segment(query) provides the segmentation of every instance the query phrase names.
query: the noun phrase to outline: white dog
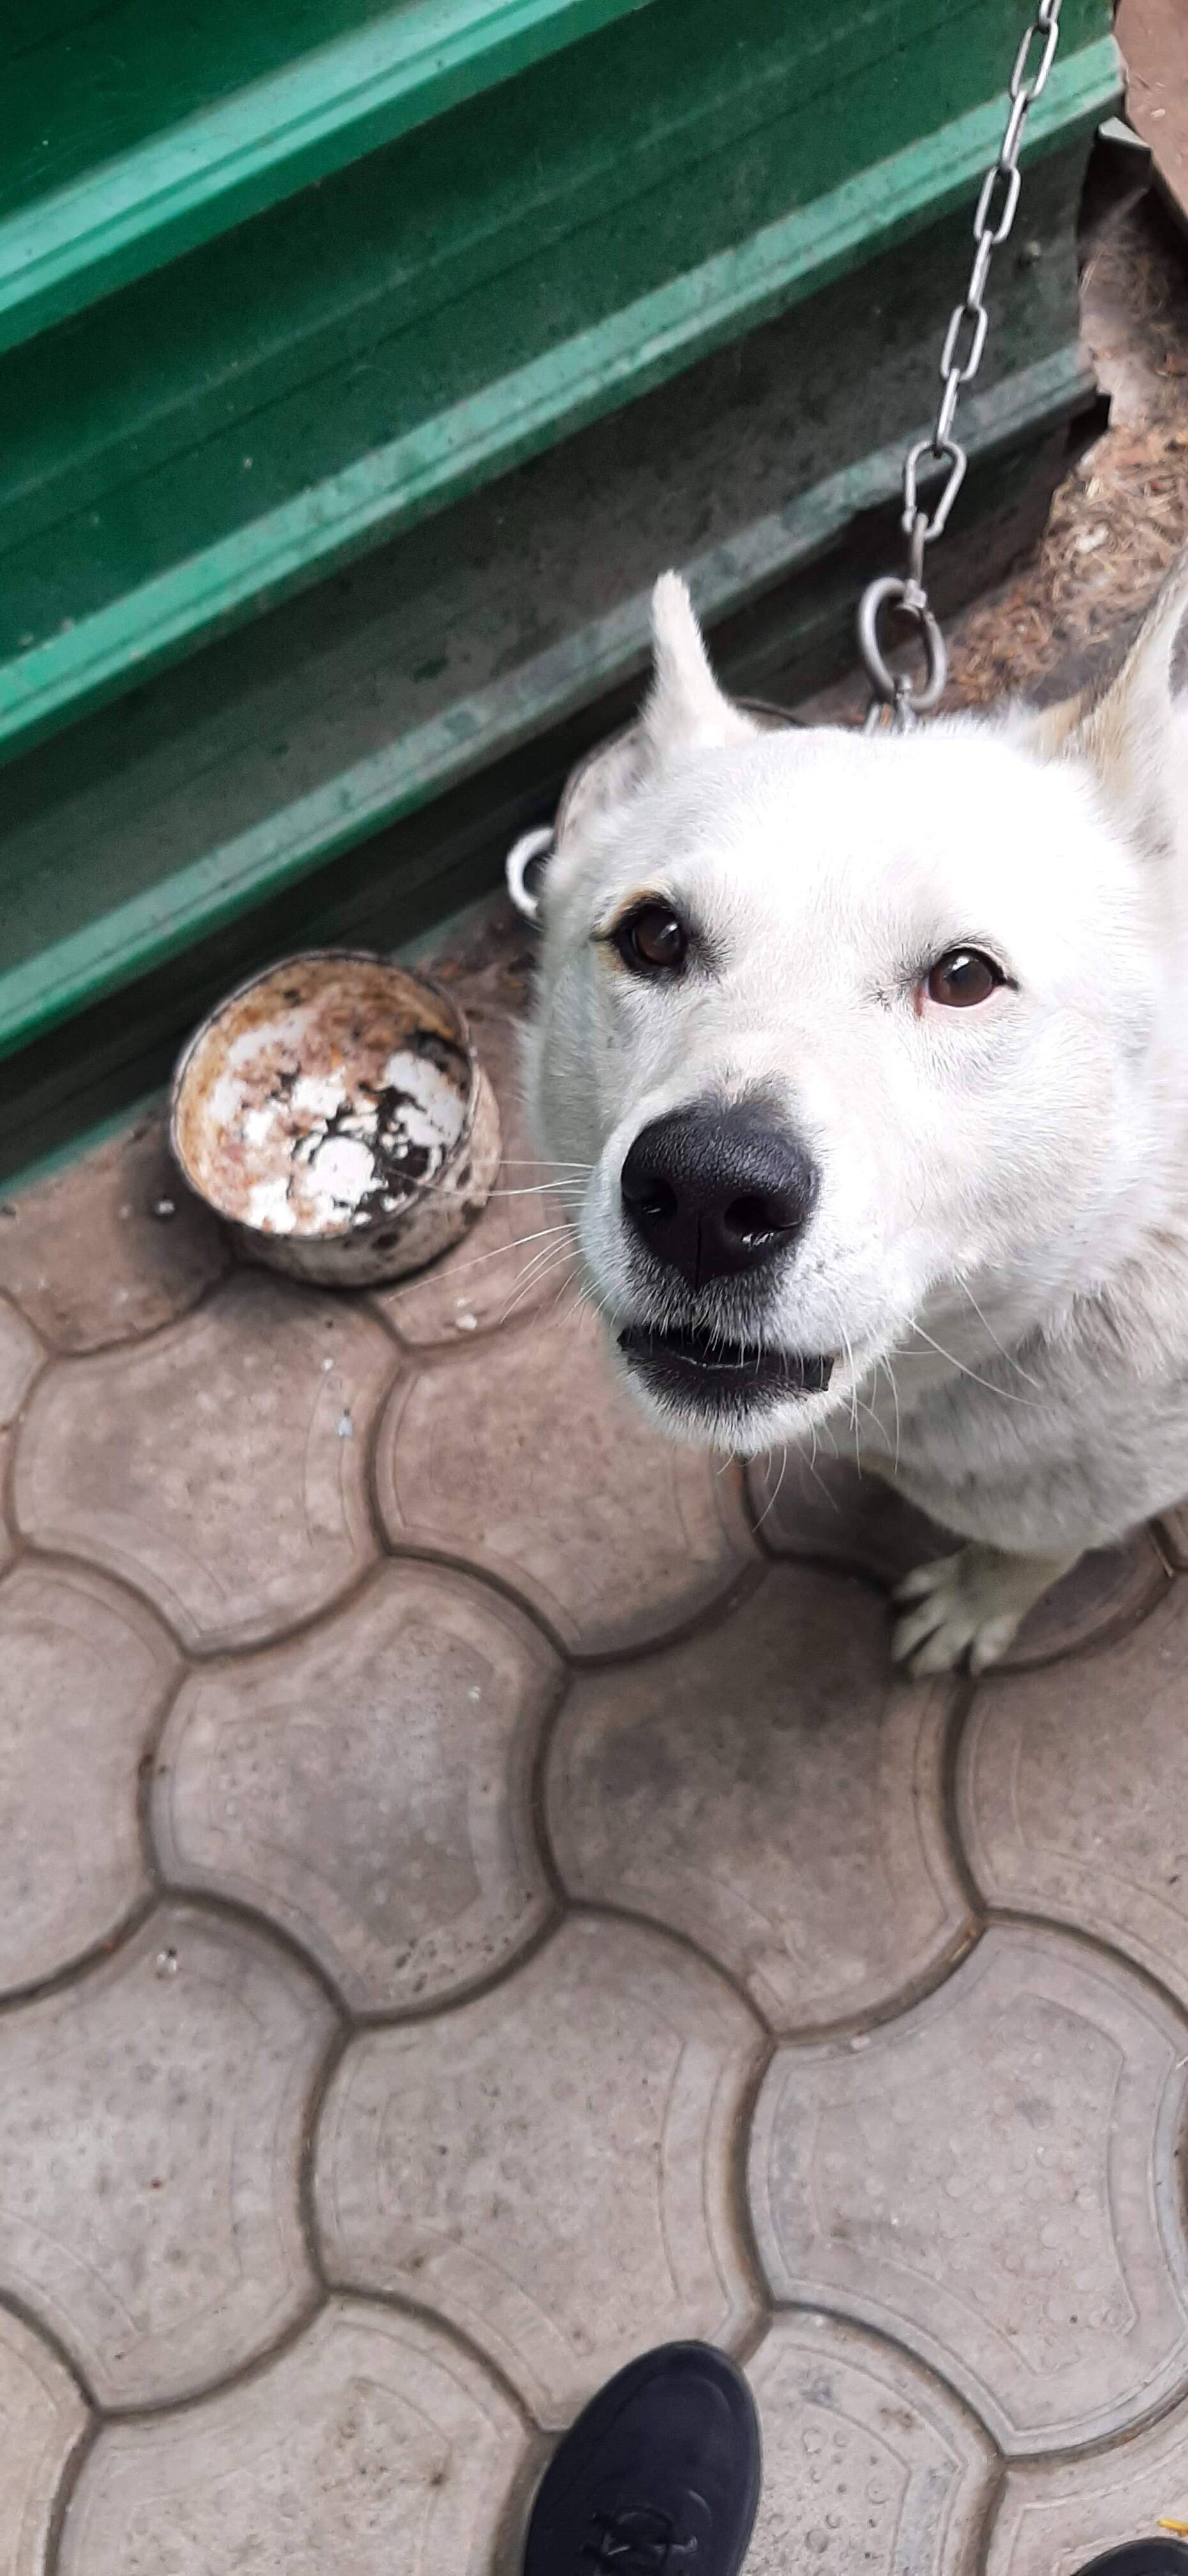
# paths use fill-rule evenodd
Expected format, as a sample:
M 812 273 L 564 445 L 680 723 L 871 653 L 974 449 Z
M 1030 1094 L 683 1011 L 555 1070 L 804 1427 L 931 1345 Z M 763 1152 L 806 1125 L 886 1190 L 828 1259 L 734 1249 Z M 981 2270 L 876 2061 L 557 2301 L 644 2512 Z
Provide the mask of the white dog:
M 572 1212 L 583 1277 L 635 1394 L 674 1436 L 738 1453 L 856 1433 L 862 1460 L 969 1543 L 905 1583 L 893 1652 L 917 1674 L 994 1661 L 1040 1593 L 1078 1559 L 1188 1491 L 1188 558 L 1175 571 L 1117 681 L 1096 702 L 941 719 L 905 736 L 766 728 L 719 692 L 683 584 L 666 574 L 653 594 L 654 683 L 641 721 L 574 796 L 544 881 L 540 996 L 528 1044 L 528 1089 L 542 1154 L 581 1178 Z

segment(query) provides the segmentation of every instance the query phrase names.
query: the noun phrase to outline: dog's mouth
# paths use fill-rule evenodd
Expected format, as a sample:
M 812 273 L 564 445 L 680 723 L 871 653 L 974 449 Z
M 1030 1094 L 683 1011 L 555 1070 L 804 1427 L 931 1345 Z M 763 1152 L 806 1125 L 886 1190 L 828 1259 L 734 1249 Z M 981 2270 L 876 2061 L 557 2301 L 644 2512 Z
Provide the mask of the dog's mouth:
M 759 1402 L 821 1393 L 828 1387 L 834 1365 L 834 1355 L 793 1353 L 770 1347 L 731 1342 L 709 1329 L 629 1326 L 619 1331 L 618 1345 L 629 1365 L 658 1393 L 729 1405 L 742 1412 Z

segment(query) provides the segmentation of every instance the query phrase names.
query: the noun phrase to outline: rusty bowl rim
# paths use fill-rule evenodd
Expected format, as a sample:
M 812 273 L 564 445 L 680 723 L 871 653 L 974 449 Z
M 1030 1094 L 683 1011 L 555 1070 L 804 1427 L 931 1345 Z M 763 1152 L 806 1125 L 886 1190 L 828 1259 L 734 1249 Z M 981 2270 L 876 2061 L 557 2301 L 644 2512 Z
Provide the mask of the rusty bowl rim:
M 482 1069 L 463 1006 L 436 978 L 375 950 L 316 946 L 288 953 L 245 977 L 222 996 L 190 1034 L 176 1062 L 170 1084 L 167 1134 L 172 1159 L 186 1186 L 222 1223 L 263 1244 L 291 1240 L 226 1210 L 192 1177 L 180 1145 L 178 1125 L 181 1096 L 197 1050 L 233 1005 L 258 986 L 297 965 L 326 962 L 357 963 L 383 967 L 433 995 L 456 1020 L 459 1044 L 467 1060 L 469 1079 L 461 1129 L 434 1174 L 412 1182 L 401 1205 L 360 1226 L 352 1224 L 300 1237 L 301 1243 L 319 1247 L 366 1243 L 375 1228 L 391 1225 L 420 1200 L 431 1200 L 470 1142 L 478 1106 Z

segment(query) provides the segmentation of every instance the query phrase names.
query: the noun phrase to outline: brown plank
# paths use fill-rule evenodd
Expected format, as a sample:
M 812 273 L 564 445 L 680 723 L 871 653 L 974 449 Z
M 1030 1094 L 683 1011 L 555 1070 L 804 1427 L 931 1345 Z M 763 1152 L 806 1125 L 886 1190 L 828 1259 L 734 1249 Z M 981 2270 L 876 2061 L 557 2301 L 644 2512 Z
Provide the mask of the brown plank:
M 1161 188 L 1174 212 L 1188 224 L 1188 0 L 1121 0 L 1115 28 L 1128 73 L 1128 119 L 1152 152 Z

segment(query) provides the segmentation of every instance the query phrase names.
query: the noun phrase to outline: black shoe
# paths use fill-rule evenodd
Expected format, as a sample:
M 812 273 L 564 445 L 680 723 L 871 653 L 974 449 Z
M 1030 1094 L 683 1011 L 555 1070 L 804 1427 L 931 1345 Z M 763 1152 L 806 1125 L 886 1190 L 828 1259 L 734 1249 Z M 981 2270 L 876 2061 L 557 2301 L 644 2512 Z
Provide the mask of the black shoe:
M 544 2476 L 529 2521 L 522 2576 L 738 2576 L 750 2539 L 760 2493 L 760 2435 L 753 2399 L 742 2375 L 727 2357 L 707 2344 L 675 2343 L 655 2349 L 627 2366 L 594 2397 L 560 2444 Z
M 1114 2547 L 1086 2564 L 1079 2572 L 1079 2576 L 1188 2576 L 1188 2549 L 1182 2541 L 1161 2534 L 1142 2538 Z

